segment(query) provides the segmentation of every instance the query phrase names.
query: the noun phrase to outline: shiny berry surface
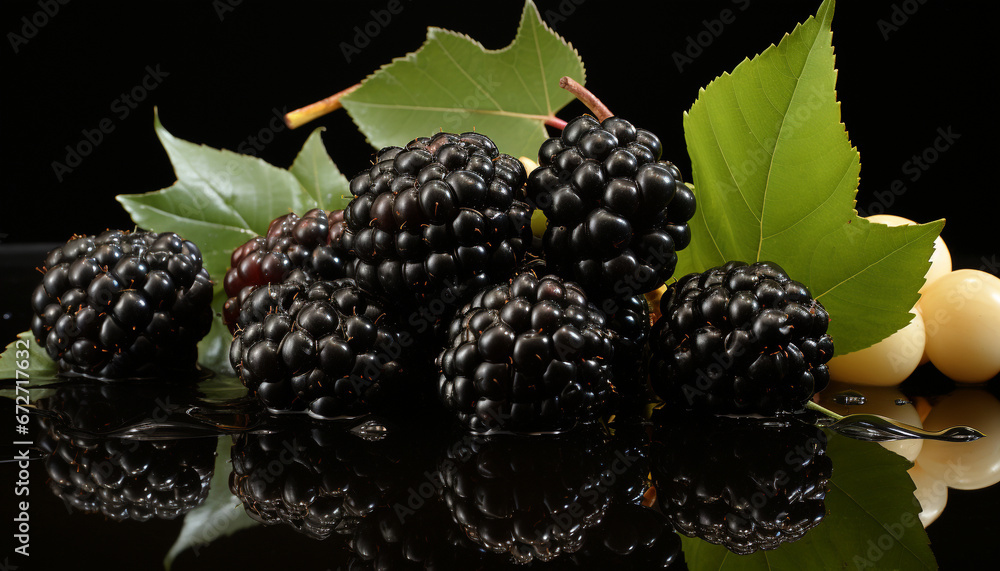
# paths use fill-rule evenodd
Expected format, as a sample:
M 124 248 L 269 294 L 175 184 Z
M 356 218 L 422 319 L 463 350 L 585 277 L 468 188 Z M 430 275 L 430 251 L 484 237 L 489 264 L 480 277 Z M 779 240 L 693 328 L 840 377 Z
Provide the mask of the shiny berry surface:
M 668 287 L 661 300 L 661 316 L 653 327 L 651 341 L 650 378 L 653 389 L 662 399 L 683 408 L 728 413 L 763 413 L 790 412 L 801 409 L 813 394 L 825 388 L 829 381 L 828 361 L 833 357 L 833 341 L 826 332 L 830 319 L 821 302 L 814 300 L 805 285 L 791 279 L 778 265 L 770 262 L 759 262 L 749 265 L 742 262 L 731 262 L 699 274 L 689 274 Z
M 244 301 L 239 320 L 237 333 L 230 348 L 230 361 L 243 383 L 273 412 L 307 412 L 312 416 L 325 419 L 359 415 L 373 410 L 402 394 L 399 384 L 404 381 L 403 360 L 415 341 L 398 327 L 379 302 L 358 288 L 352 279 L 343 278 L 335 281 L 320 281 L 307 285 L 296 282 L 266 285 L 255 289 Z
M 545 257 L 553 272 L 579 283 L 592 295 L 639 295 L 656 289 L 672 275 L 677 262 L 676 253 L 690 243 L 690 232 L 687 225 L 695 210 L 695 195 L 684 184 L 679 170 L 671 163 L 660 160 L 662 145 L 657 137 L 619 117 L 611 117 L 601 123 L 587 114 L 569 122 L 560 137 L 547 140 L 539 149 L 539 166 L 528 178 L 528 196 L 546 215 L 549 222 L 542 240 Z
M 345 277 L 351 258 L 341 243 L 344 227 L 344 214 L 342 210 L 325 211 L 321 209 L 312 209 L 300 217 L 293 213 L 286 214 L 272 221 L 265 236 L 253 238 L 232 252 L 230 266 L 224 278 L 224 287 L 228 298 L 224 306 L 223 317 L 231 332 L 235 332 L 241 306 L 249 294 L 258 286 L 290 280 L 307 283 L 319 279 L 329 280 Z
M 129 232 L 109 230 L 97 236 L 78 236 L 48 253 L 42 270 L 45 274 L 31 297 L 33 313 L 31 328 L 36 340 L 57 364 L 61 372 L 109 379 L 142 376 L 156 376 L 169 372 L 191 372 L 197 362 L 197 342 L 208 333 L 212 318 L 211 304 L 213 285 L 207 270 L 203 268 L 201 250 L 194 244 L 173 233 Z
M 500 153 L 490 139 L 478 133 L 439 133 L 433 137 L 416 139 L 402 148 L 390 146 L 379 151 L 372 166 L 352 179 L 350 188 L 355 197 L 345 210 L 344 244 L 357 259 L 348 272 L 365 291 L 383 297 L 392 304 L 410 307 L 436 301 L 458 306 L 458 301 L 483 287 L 509 278 L 531 243 L 531 209 L 524 201 L 525 169 L 516 158 Z
M 512 431 L 557 430 L 571 426 L 576 422 L 593 420 L 608 407 L 615 394 L 612 366 L 613 349 L 612 334 L 605 325 L 604 315 L 589 302 L 579 286 L 551 275 L 538 276 L 530 270 L 524 270 L 506 283 L 481 290 L 450 323 L 447 345 L 437 360 L 442 372 L 439 385 L 441 399 L 470 429 L 478 431 Z

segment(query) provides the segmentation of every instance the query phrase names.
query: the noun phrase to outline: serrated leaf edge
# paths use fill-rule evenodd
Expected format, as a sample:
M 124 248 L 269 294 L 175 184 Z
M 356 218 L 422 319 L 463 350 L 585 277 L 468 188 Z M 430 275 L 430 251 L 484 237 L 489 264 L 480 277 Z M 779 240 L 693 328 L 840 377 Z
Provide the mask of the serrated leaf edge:
M 508 45 L 497 49 L 487 49 L 482 43 L 466 34 L 434 26 L 428 27 L 426 38 L 419 48 L 402 56 L 396 57 L 370 74 L 361 82 L 362 86 L 376 76 L 397 63 L 406 62 L 414 63 L 419 55 L 438 34 L 449 35 L 466 41 L 486 54 L 496 55 L 506 52 L 516 45 L 524 32 L 529 10 L 534 14 L 540 26 L 554 36 L 564 45 L 569 48 L 579 61 L 583 75 L 581 85 L 586 81 L 586 67 L 577 49 L 567 40 L 557 33 L 542 19 L 537 7 L 532 0 L 526 0 L 515 37 Z M 546 105 L 549 115 L 526 114 L 496 109 L 453 108 L 410 105 L 396 105 L 378 104 L 354 100 L 356 91 L 348 94 L 342 100 L 345 104 L 398 109 L 409 109 L 423 111 L 448 112 L 458 112 L 463 111 L 476 114 L 504 116 L 542 121 L 555 116 L 548 85 L 543 84 L 546 95 Z

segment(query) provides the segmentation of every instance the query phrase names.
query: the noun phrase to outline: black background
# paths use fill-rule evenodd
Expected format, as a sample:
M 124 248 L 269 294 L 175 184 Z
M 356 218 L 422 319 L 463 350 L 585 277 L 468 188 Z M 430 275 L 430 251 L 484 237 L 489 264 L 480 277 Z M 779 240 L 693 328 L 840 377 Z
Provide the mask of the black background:
M 429 24 L 468 33 L 489 48 L 503 48 L 513 37 L 521 10 L 520 2 L 409 2 L 348 62 L 340 45 L 352 39 L 387 3 L 210 1 L 68 2 L 53 16 L 44 15 L 43 2 L 6 0 L 0 8 L 0 29 L 7 40 L 0 46 L 5 84 L 0 121 L 3 161 L 0 254 L 12 254 L 26 243 L 64 241 L 70 234 L 133 226 L 114 195 L 163 189 L 174 181 L 172 169 L 152 130 L 153 106 L 158 106 L 165 127 L 180 138 L 235 150 L 270 124 L 275 114 L 313 102 L 357 82 L 389 59 L 419 48 Z M 878 212 L 877 193 L 901 179 L 908 191 L 893 198 L 886 211 L 921 221 L 948 218 L 944 235 L 959 267 L 988 268 L 1000 255 L 995 224 L 998 201 L 995 178 L 997 110 L 993 80 L 996 9 L 983 2 L 853 0 L 839 2 L 833 30 L 843 117 L 863 162 L 858 204 L 866 214 Z M 690 107 L 700 86 L 771 44 L 817 9 L 818 1 L 722 0 L 654 3 L 539 0 L 555 29 L 576 46 L 587 66 L 587 84 L 614 112 L 660 134 L 665 156 L 690 174 L 682 128 L 682 112 Z M 367 165 L 372 152 L 343 110 L 297 130 L 281 129 L 257 155 L 277 165 L 288 166 L 314 126 L 326 126 L 325 142 L 334 160 L 348 177 Z M 974 494 L 954 492 L 943 518 L 928 530 L 942 566 L 953 567 L 994 532 L 995 502 L 987 509 Z M 111 559 L 154 565 L 176 535 L 175 523 L 133 528 L 135 540 L 109 540 L 109 548 L 125 550 Z M 59 181 L 52 162 L 67 162 L 67 146 L 76 147 L 106 118 L 114 129 Z M 4 285 L 4 332 L 26 330 L 26 294 L 20 286 Z M 933 145 L 940 129 L 961 135 L 915 180 L 906 163 Z M 168 74 L 125 118 L 118 99 L 140 84 L 149 65 Z M 59 558 L 79 555 L 92 536 L 58 547 L 41 524 L 34 531 L 40 549 L 59 549 Z M 700 39 L 705 46 L 679 70 L 673 58 Z M 717 37 L 703 33 L 729 9 L 734 16 Z M 291 534 L 248 532 L 268 546 Z M 230 553 L 248 539 L 224 540 L 213 553 Z M 226 561 L 229 555 L 204 556 L 197 565 Z M 559 114 L 568 120 L 584 109 L 578 103 Z M 77 515 L 71 520 L 90 525 L 100 520 Z M 23 19 L 45 22 L 32 32 Z M 53 500 L 51 518 L 64 509 Z

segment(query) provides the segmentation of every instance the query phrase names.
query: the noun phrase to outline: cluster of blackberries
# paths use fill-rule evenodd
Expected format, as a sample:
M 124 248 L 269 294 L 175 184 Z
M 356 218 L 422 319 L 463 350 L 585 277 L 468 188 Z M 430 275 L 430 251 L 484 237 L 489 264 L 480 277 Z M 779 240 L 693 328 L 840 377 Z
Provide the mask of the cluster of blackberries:
M 345 211 L 346 230 L 343 243 L 357 259 L 350 272 L 362 289 L 394 301 L 406 308 L 435 299 L 459 300 L 484 287 L 508 278 L 523 258 L 531 242 L 531 208 L 524 202 L 526 173 L 522 164 L 514 157 L 500 153 L 489 137 L 476 133 L 440 133 L 432 137 L 415 139 L 403 148 L 389 146 L 379 151 L 372 167 L 356 176 L 349 185 L 354 198 Z
M 473 430 L 486 431 L 493 429 L 526 431 L 564 429 L 579 421 L 593 419 L 607 410 L 615 391 L 611 370 L 613 347 L 611 332 L 605 327 L 604 316 L 587 298 L 577 285 L 552 276 L 540 277 L 526 270 L 503 284 L 488 288 L 475 295 L 450 324 L 448 344 L 440 356 L 440 393 L 446 406 Z
M 660 305 L 663 314 L 652 329 L 644 294 L 660 287 L 674 272 L 677 251 L 688 245 L 695 200 L 675 165 L 661 160 L 662 145 L 656 136 L 616 116 L 599 121 L 586 114 L 568 123 L 561 136 L 545 141 L 539 151 L 539 167 L 528 175 L 519 159 L 501 153 L 489 138 L 479 133 L 441 133 L 378 151 L 372 165 L 351 180 L 352 201 L 341 211 L 310 210 L 300 217 L 291 212 L 272 221 L 266 234 L 236 248 L 223 283 L 228 296 L 223 317 L 235 335 L 228 356 L 241 380 L 270 413 L 303 412 L 324 420 L 388 410 L 388 404 L 415 403 L 430 394 L 472 431 L 558 431 L 649 404 L 653 392 L 674 406 L 723 413 L 782 413 L 796 410 L 827 383 L 832 343 L 825 330 L 830 317 L 804 286 L 788 277 L 775 263 L 734 263 L 682 278 L 668 288 Z M 174 234 L 109 231 L 97 237 L 76 237 L 47 256 L 44 278 L 33 295 L 33 332 L 65 372 L 118 378 L 196 364 L 196 343 L 210 327 L 212 286 L 197 247 Z M 531 220 L 535 204 L 548 217 L 539 259 L 532 250 Z

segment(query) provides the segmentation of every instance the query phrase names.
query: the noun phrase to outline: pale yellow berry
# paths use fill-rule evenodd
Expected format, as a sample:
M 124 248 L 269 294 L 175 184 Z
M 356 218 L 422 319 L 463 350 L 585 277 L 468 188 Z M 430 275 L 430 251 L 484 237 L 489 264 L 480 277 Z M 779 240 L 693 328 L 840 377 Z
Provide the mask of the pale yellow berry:
M 986 381 L 1000 373 L 1000 278 L 979 270 L 957 270 L 937 280 L 923 294 L 919 303 L 925 322 L 927 354 L 934 366 L 951 379 L 959 382 L 974 383 Z

